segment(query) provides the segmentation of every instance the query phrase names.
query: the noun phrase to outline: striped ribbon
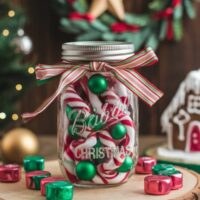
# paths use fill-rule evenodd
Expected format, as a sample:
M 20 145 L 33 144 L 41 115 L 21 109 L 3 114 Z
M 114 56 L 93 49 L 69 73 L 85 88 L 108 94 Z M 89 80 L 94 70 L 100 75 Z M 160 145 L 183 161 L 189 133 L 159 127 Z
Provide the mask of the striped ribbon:
M 47 99 L 35 112 L 29 113 L 24 113 L 22 116 L 23 120 L 27 121 L 35 117 L 41 113 L 55 100 L 65 87 L 69 85 L 74 83 L 83 77 L 86 73 L 91 72 L 109 72 L 112 74 L 131 91 L 150 106 L 156 103 L 163 95 L 163 93 L 140 74 L 136 70 L 141 67 L 146 66 L 150 66 L 157 62 L 158 59 L 154 52 L 151 48 L 147 48 L 139 52 L 124 60 L 117 62 L 91 62 L 88 64 L 75 64 L 68 62 L 64 62 L 58 65 L 38 65 L 36 68 L 36 78 L 39 80 L 43 80 L 57 76 L 61 75 L 60 81 L 57 89 L 54 94 Z

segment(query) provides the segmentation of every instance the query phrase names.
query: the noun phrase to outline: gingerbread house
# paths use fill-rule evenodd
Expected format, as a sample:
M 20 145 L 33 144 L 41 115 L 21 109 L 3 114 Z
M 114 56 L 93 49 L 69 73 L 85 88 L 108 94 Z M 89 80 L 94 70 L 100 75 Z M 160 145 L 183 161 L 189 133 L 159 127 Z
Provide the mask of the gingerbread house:
M 186 78 L 181 84 L 177 92 L 171 102 L 162 115 L 161 119 L 161 123 L 162 129 L 167 135 L 168 139 L 168 143 L 167 145 L 169 150 L 179 150 L 187 152 L 187 153 L 192 152 L 200 152 L 200 68 L 199 70 L 190 72 Z

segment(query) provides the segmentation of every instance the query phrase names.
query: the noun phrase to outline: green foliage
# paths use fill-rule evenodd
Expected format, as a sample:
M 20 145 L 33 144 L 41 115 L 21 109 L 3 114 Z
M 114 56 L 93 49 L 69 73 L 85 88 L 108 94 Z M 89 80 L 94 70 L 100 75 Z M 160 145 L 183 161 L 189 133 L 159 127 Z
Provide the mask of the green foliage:
M 173 0 L 154 0 L 148 1 L 148 9 L 146 13 L 138 14 L 130 13 L 126 13 L 125 22 L 126 24 L 138 26 L 140 31 L 136 32 L 130 32 L 120 33 L 112 32 L 111 25 L 120 21 L 117 18 L 108 12 L 106 12 L 97 19 L 92 22 L 85 19 L 77 20 L 71 20 L 67 18 L 71 12 L 86 13 L 89 9 L 90 5 L 90 1 L 86 0 L 52 0 L 53 5 L 58 4 L 60 6 L 53 6 L 62 19 L 61 22 L 62 29 L 67 33 L 72 33 L 77 35 L 76 40 L 98 40 L 113 41 L 113 40 L 133 42 L 135 46 L 136 50 L 138 50 L 143 47 L 149 45 L 153 48 L 156 49 L 161 41 L 167 39 L 168 29 L 168 23 L 172 20 L 173 34 L 175 41 L 179 41 L 183 36 L 183 24 L 184 14 L 186 14 L 189 18 L 193 19 L 195 16 L 195 11 L 193 3 L 196 0 L 182 0 L 181 4 L 173 8 L 173 12 L 172 16 L 157 18 L 154 17 L 156 14 L 164 12 L 168 9 L 172 8 Z M 61 12 L 62 8 L 67 8 L 65 13 Z
M 1 0 L 0 3 L 0 97 L 1 101 L 0 106 L 0 131 L 7 126 L 12 122 L 11 117 L 13 113 L 18 113 L 16 108 L 16 104 L 26 90 L 27 86 L 31 83 L 32 77 L 27 71 L 28 66 L 25 64 L 23 64 L 23 56 L 24 56 L 23 52 L 20 52 L 15 42 L 14 42 L 16 38 L 19 38 L 18 34 L 18 30 L 24 27 L 26 19 L 24 14 L 22 10 L 17 7 L 12 5 L 10 1 L 5 1 Z M 20 91 L 16 91 L 15 84 L 21 84 L 24 88 Z M 8 13 L 10 10 L 14 10 L 14 16 L 9 16 Z M 3 31 L 7 30 L 10 32 L 6 35 L 3 35 Z M 6 118 L 2 120 L 2 113 L 6 113 Z

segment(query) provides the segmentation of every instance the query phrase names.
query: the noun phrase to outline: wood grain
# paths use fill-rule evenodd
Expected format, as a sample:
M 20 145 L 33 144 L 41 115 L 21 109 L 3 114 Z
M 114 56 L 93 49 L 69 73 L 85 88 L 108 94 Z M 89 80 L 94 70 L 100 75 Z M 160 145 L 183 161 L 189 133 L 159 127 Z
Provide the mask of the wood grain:
M 163 196 L 159 196 L 145 195 L 143 190 L 143 186 L 144 176 L 142 175 L 133 175 L 128 182 L 120 186 L 115 187 L 103 188 L 88 189 L 84 188 L 75 188 L 74 196 L 73 200 L 81 200 L 85 199 L 90 200 L 103 200 L 107 199 L 122 200 L 122 199 L 127 200 L 131 200 L 135 199 L 139 200 L 143 200 L 148 198 L 150 200 L 170 200 L 168 199 L 175 200 L 194 200 L 199 199 L 196 197 L 200 197 L 200 179 L 199 175 L 193 172 L 181 168 L 178 169 L 184 174 L 184 181 L 183 188 L 179 190 L 174 190 L 168 195 Z M 26 189 L 25 184 L 24 177 L 23 173 L 23 179 L 19 183 L 11 184 L 0 184 L 0 196 L 1 200 L 44 200 L 45 198 L 41 196 L 39 191 L 35 191 Z M 50 171 L 54 175 L 60 175 L 59 165 L 57 161 L 50 161 L 46 163 L 46 170 Z
M 160 61 L 158 65 L 152 68 L 146 68 L 140 72 L 164 91 L 165 95 L 153 108 L 149 108 L 144 104 L 140 102 L 140 132 L 146 134 L 160 134 L 160 116 L 164 109 L 168 104 L 176 91 L 180 83 L 189 71 L 200 67 L 199 51 L 200 43 L 200 30 L 199 26 L 200 14 L 200 6 L 197 7 L 197 16 L 195 20 L 186 19 L 184 23 L 184 37 L 182 41 L 178 43 L 170 42 L 163 42 L 157 52 L 160 59 Z M 64 42 L 73 40 L 74 36 L 63 33 L 59 27 L 59 19 L 51 7 L 51 4 L 49 0 L 39 1 L 41 0 L 14 0 L 16 1 L 27 9 L 27 13 L 29 18 L 29 22 L 26 28 L 26 33 L 31 36 L 34 46 L 33 56 L 36 63 L 46 63 L 50 64 L 55 63 L 60 59 L 61 44 Z M 54 104 L 43 114 L 32 121 L 27 126 L 39 134 L 56 134 L 56 104 Z M 43 100 L 52 94 L 56 87 L 56 82 L 52 82 L 47 85 L 29 91 L 21 103 L 21 111 L 31 111 L 40 105 Z M 138 0 L 133 1 L 127 0 L 125 2 L 127 10 L 139 13 L 145 11 L 147 2 L 150 1 Z

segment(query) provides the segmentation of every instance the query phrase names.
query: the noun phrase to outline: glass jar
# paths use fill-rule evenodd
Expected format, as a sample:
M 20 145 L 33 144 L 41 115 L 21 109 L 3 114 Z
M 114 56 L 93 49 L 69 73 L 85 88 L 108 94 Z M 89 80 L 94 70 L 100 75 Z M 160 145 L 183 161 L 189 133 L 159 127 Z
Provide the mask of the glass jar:
M 92 186 L 113 185 L 125 183 L 132 174 L 138 157 L 138 98 L 126 87 L 119 81 L 109 71 L 105 71 L 97 72 L 88 72 L 79 80 L 64 89 L 58 99 L 58 152 L 61 169 L 63 174 L 74 184 L 80 186 Z M 105 63 L 110 63 L 128 58 L 131 55 L 133 55 L 134 47 L 132 43 L 114 42 L 73 42 L 63 44 L 63 60 L 72 62 L 79 64 L 91 63 L 95 60 L 101 68 Z

